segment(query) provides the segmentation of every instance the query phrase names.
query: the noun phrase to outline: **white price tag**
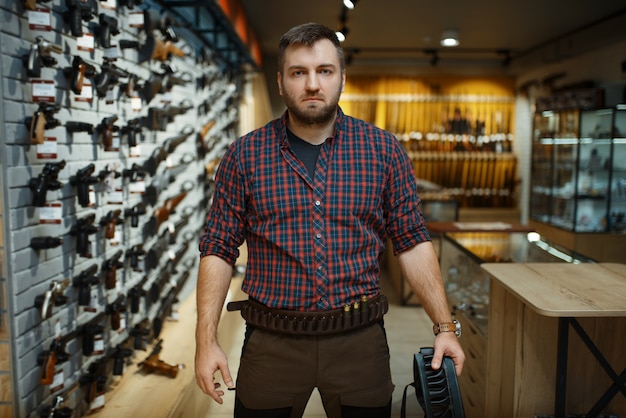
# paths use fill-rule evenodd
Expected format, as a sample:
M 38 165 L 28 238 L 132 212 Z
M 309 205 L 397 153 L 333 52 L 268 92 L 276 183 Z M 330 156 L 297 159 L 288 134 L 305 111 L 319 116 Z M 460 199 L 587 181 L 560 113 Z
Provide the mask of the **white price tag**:
M 81 37 L 77 38 L 77 49 L 83 51 L 93 52 L 95 47 L 95 39 L 93 35 L 93 34 L 86 32 Z
M 91 83 L 85 81 L 82 87 L 81 92 L 80 94 L 75 96 L 75 101 L 78 102 L 91 102 L 93 98 L 93 89 Z
M 141 157 L 141 148 L 140 144 L 139 144 L 134 147 L 130 147 L 129 150 L 129 156 L 130 158 L 137 157 Z
M 43 7 L 36 7 L 36 10 L 30 10 L 28 13 L 28 19 L 29 29 L 36 30 L 51 31 L 51 13 L 50 9 Z
M 100 2 L 100 6 L 104 9 L 112 10 L 116 10 L 116 0 L 101 0 Z
M 39 208 L 39 224 L 61 224 L 62 216 L 62 206 L 60 202 L 49 202 L 43 207 Z
M 138 181 L 136 182 L 132 182 L 128 184 L 128 189 L 130 194 L 144 194 L 146 189 L 146 186 L 144 181 Z
M 53 137 L 45 137 L 43 143 L 37 145 L 36 155 L 38 159 L 56 159 L 58 155 L 58 145 L 57 138 Z
M 119 50 L 117 46 L 118 45 L 112 45 L 108 48 L 104 48 L 103 51 L 103 56 L 110 61 L 115 61 L 119 56 Z
M 143 28 L 144 26 L 144 13 L 142 12 L 130 12 L 128 16 L 128 21 L 129 27 L 139 28 Z
M 130 101 L 132 110 L 136 112 L 138 112 L 142 110 L 142 101 L 140 97 L 138 96 L 132 96 Z
M 64 388 L 64 383 L 65 379 L 64 372 L 62 367 L 56 366 L 58 367 L 53 378 L 53 380 L 50 386 L 50 393 L 52 394 L 58 392 Z
M 37 102 L 54 102 L 56 95 L 56 88 L 55 84 L 53 80 L 47 80 L 37 79 L 32 81 L 32 101 L 36 103 Z
M 123 196 L 123 191 L 119 190 L 114 190 L 107 193 L 107 203 L 110 204 L 123 204 L 124 201 Z

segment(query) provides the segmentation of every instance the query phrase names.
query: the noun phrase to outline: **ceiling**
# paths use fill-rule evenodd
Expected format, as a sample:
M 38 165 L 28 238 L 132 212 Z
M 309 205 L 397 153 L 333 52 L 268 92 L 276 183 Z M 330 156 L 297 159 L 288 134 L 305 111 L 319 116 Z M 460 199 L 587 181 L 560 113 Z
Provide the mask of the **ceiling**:
M 387 71 L 421 68 L 433 72 L 446 73 L 492 70 L 499 73 L 514 73 L 528 65 L 557 60 L 618 40 L 626 39 L 626 1 L 622 0 L 398 0 L 360 0 L 354 10 L 348 11 L 346 24 L 349 30 L 344 46 L 350 65 L 349 72 L 377 72 L 383 65 Z M 273 66 L 278 42 L 281 35 L 292 26 L 313 21 L 338 29 L 343 8 L 342 0 L 241 0 L 251 26 L 260 42 L 266 66 Z M 439 44 L 441 33 L 447 29 L 455 29 L 459 32 L 460 46 L 444 50 Z

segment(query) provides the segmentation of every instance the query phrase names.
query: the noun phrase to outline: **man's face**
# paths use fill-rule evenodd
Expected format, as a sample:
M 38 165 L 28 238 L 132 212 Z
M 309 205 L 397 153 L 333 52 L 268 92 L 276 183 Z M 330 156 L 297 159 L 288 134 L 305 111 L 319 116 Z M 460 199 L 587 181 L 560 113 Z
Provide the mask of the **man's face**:
M 291 45 L 285 52 L 282 73 L 278 72 L 278 81 L 279 91 L 285 102 L 291 117 L 306 125 L 323 124 L 332 120 L 335 116 L 340 95 L 343 90 L 345 82 L 345 72 L 341 71 L 339 59 L 335 47 L 329 40 L 324 39 L 317 42 L 311 47 L 299 45 Z

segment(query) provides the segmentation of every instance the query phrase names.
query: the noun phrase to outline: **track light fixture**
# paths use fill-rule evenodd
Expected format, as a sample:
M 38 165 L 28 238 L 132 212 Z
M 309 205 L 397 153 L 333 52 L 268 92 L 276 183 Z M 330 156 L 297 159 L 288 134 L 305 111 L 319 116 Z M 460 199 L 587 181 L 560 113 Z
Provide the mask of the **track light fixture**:
M 459 45 L 460 44 L 458 35 L 458 31 L 454 29 L 449 29 L 443 31 L 440 44 L 445 47 L 455 47 Z
M 349 31 L 348 27 L 344 25 L 339 29 L 335 33 L 340 42 L 344 42 L 346 38 Z
M 358 0 L 343 0 L 343 3 L 346 8 L 350 10 L 351 10 L 355 8 L 357 3 L 358 3 Z

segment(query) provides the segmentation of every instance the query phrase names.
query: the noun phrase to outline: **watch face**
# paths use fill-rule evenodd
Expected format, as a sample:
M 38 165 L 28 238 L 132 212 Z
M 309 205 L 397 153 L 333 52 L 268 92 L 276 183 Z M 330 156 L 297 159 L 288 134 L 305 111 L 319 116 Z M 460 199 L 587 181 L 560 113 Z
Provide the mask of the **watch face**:
M 453 321 L 456 327 L 455 334 L 458 337 L 462 336 L 461 335 L 461 325 L 459 321 L 457 320 L 455 320 Z

